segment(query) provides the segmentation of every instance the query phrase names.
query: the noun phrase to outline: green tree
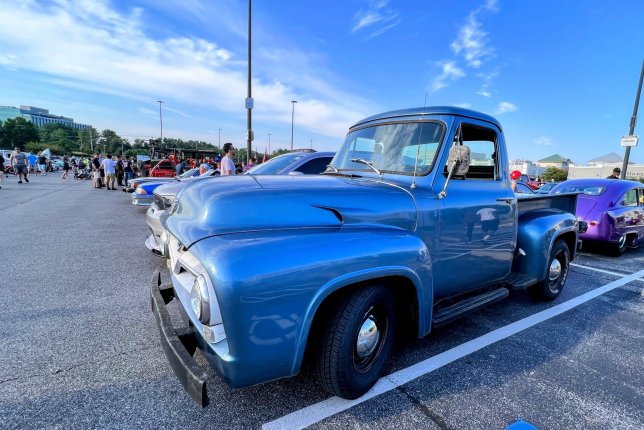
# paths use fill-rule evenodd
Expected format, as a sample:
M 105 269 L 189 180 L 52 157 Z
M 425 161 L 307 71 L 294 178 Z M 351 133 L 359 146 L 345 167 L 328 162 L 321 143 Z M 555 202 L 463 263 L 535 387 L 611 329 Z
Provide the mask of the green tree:
M 548 167 L 545 172 L 541 176 L 542 178 L 549 182 L 554 180 L 555 182 L 559 182 L 567 180 L 568 175 L 566 171 L 562 169 L 555 167 Z
M 32 141 L 36 142 L 39 141 L 39 136 L 38 129 L 30 122 L 21 117 L 18 117 L 13 119 L 8 119 L 3 126 L 3 146 L 12 147 L 20 147 L 22 150 L 28 142 Z

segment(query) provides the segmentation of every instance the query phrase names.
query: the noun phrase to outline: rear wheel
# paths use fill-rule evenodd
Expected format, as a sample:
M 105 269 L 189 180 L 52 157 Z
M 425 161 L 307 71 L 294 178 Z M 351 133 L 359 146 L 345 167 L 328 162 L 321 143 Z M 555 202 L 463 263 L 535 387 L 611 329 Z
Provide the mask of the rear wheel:
M 570 253 L 568 246 L 564 240 L 558 240 L 554 245 L 551 251 L 548 263 L 546 278 L 542 281 L 530 287 L 529 290 L 532 296 L 537 299 L 550 301 L 555 299 L 561 292 L 565 285 L 569 269 Z
M 341 398 L 354 399 L 367 392 L 380 378 L 391 355 L 393 345 L 395 328 L 395 306 L 393 297 L 387 288 L 379 286 L 372 286 L 356 291 L 339 302 L 331 314 L 327 325 L 324 330 L 317 360 L 317 376 L 320 383 L 327 391 Z
M 627 247 L 627 239 L 626 235 L 622 235 L 619 239 L 617 243 L 613 244 L 612 243 L 612 247 L 611 252 L 613 256 L 621 256 L 625 251 Z

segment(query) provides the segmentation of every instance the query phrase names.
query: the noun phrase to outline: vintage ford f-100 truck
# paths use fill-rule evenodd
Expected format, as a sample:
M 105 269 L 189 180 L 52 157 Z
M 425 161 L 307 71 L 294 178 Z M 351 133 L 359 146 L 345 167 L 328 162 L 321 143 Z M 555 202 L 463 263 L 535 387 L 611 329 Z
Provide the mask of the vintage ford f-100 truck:
M 368 391 L 385 371 L 397 330 L 412 330 L 419 338 L 428 334 L 433 326 L 444 324 L 482 306 L 507 297 L 511 289 L 527 288 L 538 299 L 553 300 L 564 287 L 577 242 L 576 195 L 538 196 L 517 199 L 512 189 L 503 130 L 497 119 L 474 111 L 449 107 L 428 107 L 390 112 L 366 118 L 351 127 L 345 141 L 324 175 L 223 177 L 216 181 L 197 181 L 185 187 L 162 222 L 165 230 L 161 238 L 171 273 L 171 284 L 163 284 L 157 273 L 151 291 L 152 308 L 158 324 L 165 353 L 180 381 L 195 401 L 206 405 L 208 374 L 192 356 L 197 346 L 230 386 L 242 387 L 298 374 L 306 356 L 315 367 L 321 385 L 336 396 L 353 399 Z M 186 321 L 186 327 L 173 328 L 168 306 L 174 298 Z

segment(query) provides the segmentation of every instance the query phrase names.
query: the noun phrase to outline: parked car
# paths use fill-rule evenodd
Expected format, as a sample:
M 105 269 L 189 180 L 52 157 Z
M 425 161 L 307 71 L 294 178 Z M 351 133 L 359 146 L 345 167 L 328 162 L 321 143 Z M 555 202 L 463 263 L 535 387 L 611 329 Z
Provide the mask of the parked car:
M 515 192 L 517 194 L 526 194 L 530 195 L 531 194 L 535 194 L 535 191 L 524 183 L 522 182 L 517 182 Z
M 610 249 L 614 255 L 619 256 L 629 247 L 635 247 L 644 242 L 644 185 L 636 181 L 608 179 L 575 179 L 563 182 L 552 189 L 551 194 L 569 193 L 573 192 L 580 193 L 576 211 L 576 215 L 582 220 L 588 222 L 588 230 L 579 236 L 583 243 L 588 242 L 598 242 L 609 245 Z
M 149 176 L 155 178 L 172 178 L 176 175 L 175 164 L 169 159 L 161 159 L 149 172 Z
M 290 153 L 282 154 L 252 168 L 244 174 L 253 175 L 284 175 L 317 174 L 324 172 L 336 153 L 329 152 L 295 151 Z M 171 206 L 180 190 L 192 181 L 183 181 L 179 183 L 166 184 L 154 190 L 154 200 L 146 214 L 146 220 L 151 232 L 145 242 L 146 247 L 152 252 L 158 255 L 164 255 L 164 251 L 160 244 L 160 239 L 163 229 L 160 218 Z
M 547 182 L 545 183 L 540 185 L 540 186 L 535 192 L 538 194 L 549 194 L 555 186 L 559 184 L 561 182 Z
M 283 176 L 246 175 L 194 182 L 180 192 L 168 215 L 163 217 L 162 246 L 168 251 L 171 285 L 161 285 L 158 273 L 151 289 L 152 308 L 160 331 L 162 347 L 176 374 L 194 400 L 207 403 L 207 374 L 182 342 L 198 346 L 223 379 L 233 387 L 243 387 L 298 374 L 307 351 L 323 388 L 340 397 L 354 399 L 369 391 L 386 369 L 399 328 L 421 337 L 477 308 L 506 298 L 512 289 L 529 289 L 536 299 L 553 300 L 562 292 L 576 248 L 578 222 L 574 214 L 577 194 L 516 197 L 511 188 L 504 136 L 499 122 L 491 116 L 465 109 L 449 107 L 426 107 L 382 113 L 355 123 L 328 169 L 321 175 Z M 178 334 L 166 306 L 173 298 L 189 322 Z
M 519 181 L 525 184 L 533 190 L 537 190 L 538 189 L 540 184 L 536 181 L 531 178 L 526 174 L 521 174 L 520 180 Z
M 198 167 L 183 174 L 173 178 L 143 178 L 132 181 L 133 182 L 131 189 L 134 190 L 132 196 L 132 204 L 139 206 L 150 206 L 154 198 L 153 193 L 159 186 L 170 183 L 186 181 L 197 178 L 201 178 L 214 176 L 218 176 L 219 172 L 216 170 L 209 170 L 200 175 Z
M 162 178 L 142 177 L 131 179 L 129 181 L 129 186 L 125 187 L 122 191 L 131 193 L 135 191 L 138 186 L 143 183 L 152 182 L 164 183 L 171 182 L 192 177 L 196 177 L 200 175 L 199 168 L 194 168 L 172 178 Z M 220 173 L 216 170 L 209 173 L 209 175 L 217 175 Z

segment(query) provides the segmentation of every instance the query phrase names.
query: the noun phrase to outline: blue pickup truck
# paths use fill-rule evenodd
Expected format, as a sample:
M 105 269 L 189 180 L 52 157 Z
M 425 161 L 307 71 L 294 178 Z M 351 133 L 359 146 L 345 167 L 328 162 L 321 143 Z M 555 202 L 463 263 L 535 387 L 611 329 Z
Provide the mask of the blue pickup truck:
M 346 140 L 323 175 L 226 177 L 215 181 L 198 181 L 185 187 L 162 222 L 165 230 L 161 240 L 169 258 L 171 282 L 164 284 L 156 272 L 150 294 L 165 353 L 182 385 L 196 402 L 206 405 L 209 373 L 192 357 L 197 346 L 230 387 L 243 387 L 298 374 L 305 359 L 313 364 L 320 384 L 331 393 L 350 400 L 366 393 L 385 372 L 398 330 L 411 330 L 418 338 L 428 335 L 432 329 L 506 297 L 515 289 L 528 289 L 536 299 L 554 300 L 564 287 L 578 239 L 578 222 L 575 216 L 576 195 L 516 196 L 512 189 L 503 129 L 495 118 L 475 111 L 451 107 L 427 107 L 389 112 L 364 119 L 350 128 Z M 168 309 L 175 305 L 187 324 L 175 328 Z

